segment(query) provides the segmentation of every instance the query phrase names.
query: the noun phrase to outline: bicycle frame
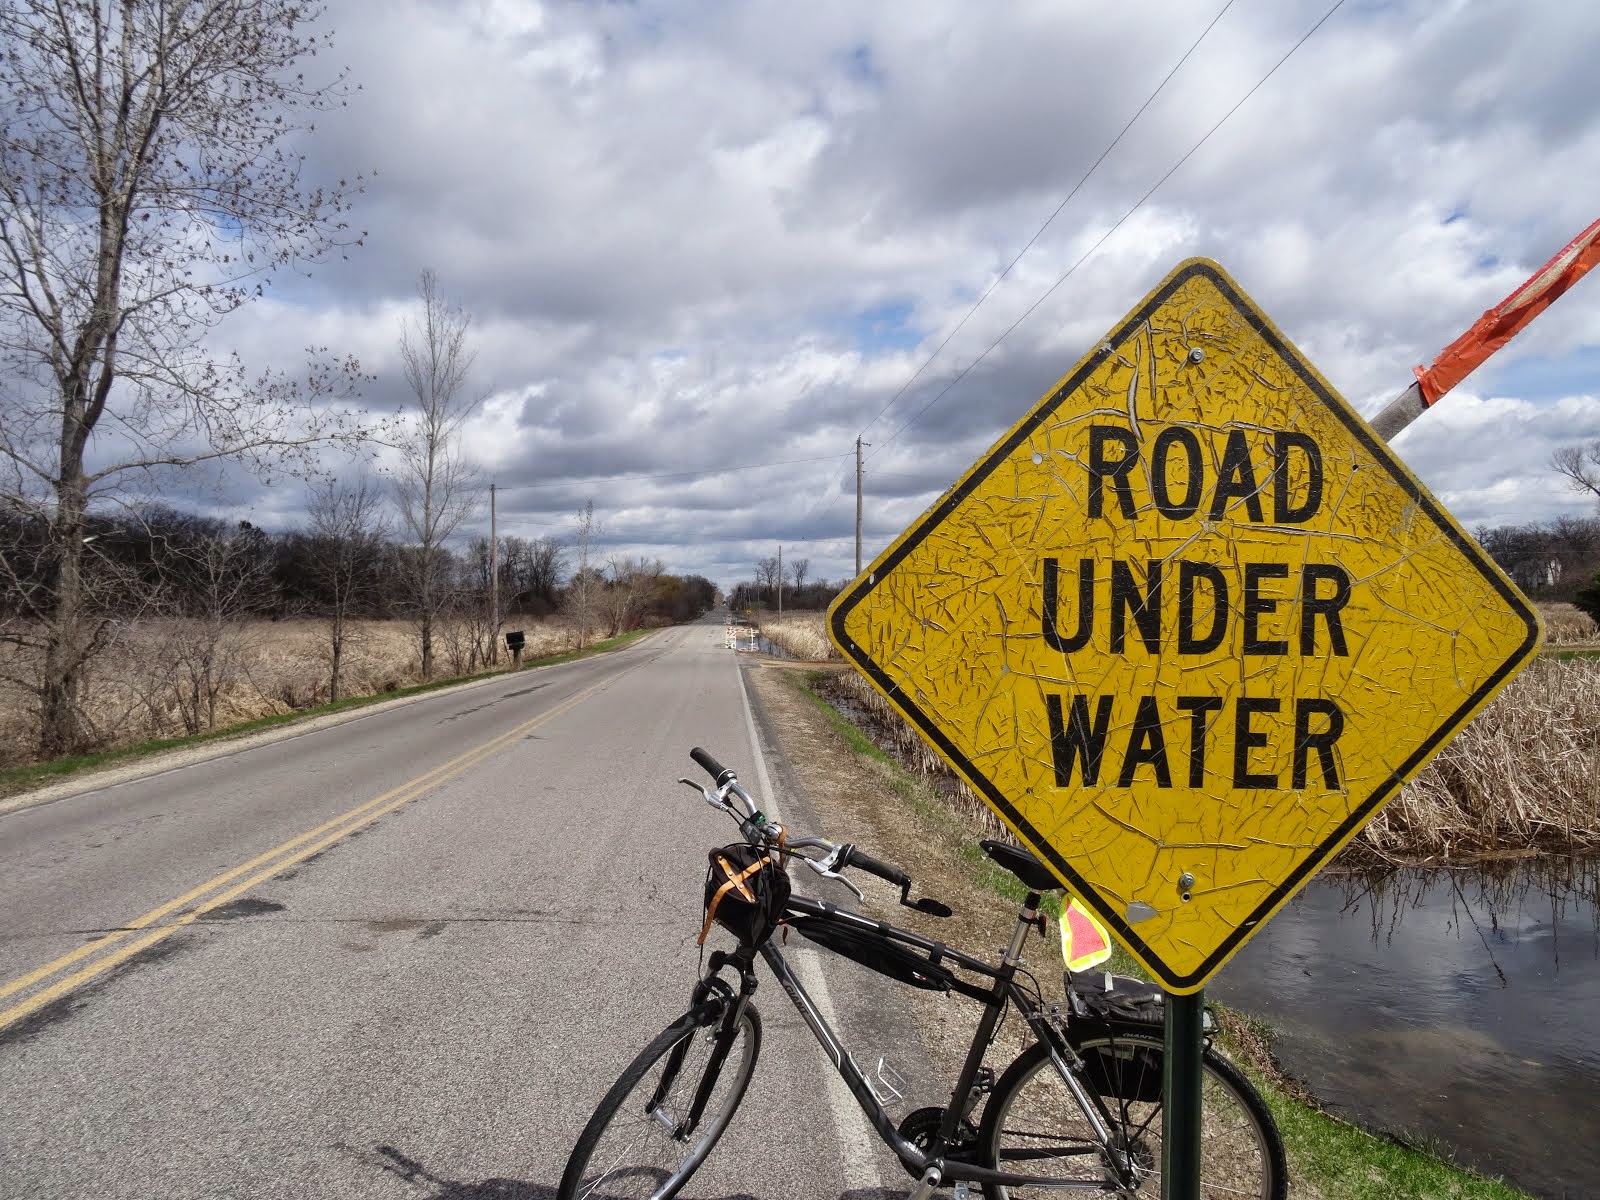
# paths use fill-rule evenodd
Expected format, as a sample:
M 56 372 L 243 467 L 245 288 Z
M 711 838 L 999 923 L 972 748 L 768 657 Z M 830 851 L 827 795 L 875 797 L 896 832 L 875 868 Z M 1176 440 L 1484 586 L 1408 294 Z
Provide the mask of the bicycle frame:
M 960 1123 L 977 1103 L 979 1071 L 1007 1002 L 1015 1005 L 1037 1037 L 1049 1047 L 1055 1068 L 1095 1133 L 1095 1141 L 1083 1143 L 1083 1154 L 1100 1154 L 1115 1165 L 1122 1181 L 1042 1178 L 992 1169 L 956 1157 L 928 1156 L 900 1134 L 890 1115 L 838 1035 L 827 1023 L 776 942 L 768 941 L 758 951 L 830 1059 L 881 1140 L 916 1177 L 937 1166 L 940 1180 L 1064 1190 L 1115 1191 L 1132 1185 L 1132 1164 L 1112 1146 L 1111 1117 L 1101 1097 L 1085 1086 L 1076 1070 L 1082 1063 L 1043 1008 L 1015 983 L 1024 938 L 1036 921 L 1040 894 L 1031 892 L 1019 915 L 1016 929 L 999 968 L 911 932 L 806 897 L 792 896 L 787 910 L 909 946 L 934 956 L 934 960 L 992 980 L 986 987 L 955 978 L 951 989 L 985 1006 L 939 1131 L 946 1146 L 954 1142 Z M 743 981 L 738 998 L 722 983 L 725 1008 L 722 1026 L 731 1033 L 737 1013 L 755 989 L 752 952 L 742 950 L 735 954 L 719 952 L 711 957 L 709 979 L 726 964 L 738 966 Z M 704 980 L 695 993 L 699 1003 L 711 993 Z M 694 1120 L 705 1098 L 697 1096 Z
M 791 896 L 786 909 L 926 952 L 934 963 L 948 963 L 993 982 L 986 988 L 952 977 L 951 988 L 985 1007 L 939 1130 L 939 1146 L 954 1146 L 959 1126 L 979 1101 L 979 1071 L 1007 1002 L 1015 1005 L 1050 1054 L 1051 1062 L 1090 1126 L 1094 1139 L 1081 1152 L 1100 1154 L 1118 1178 L 1101 1181 L 1043 1178 L 995 1170 L 956 1158 L 926 1155 L 901 1134 L 850 1054 L 822 1016 L 777 945 L 769 940 L 756 951 L 742 945 L 736 953 L 715 952 L 694 994 L 694 1006 L 705 1005 L 720 990 L 722 1010 L 712 1069 L 701 1079 L 682 1133 L 697 1123 L 732 1041 L 739 1016 L 756 988 L 753 958 L 759 952 L 833 1063 L 882 1141 L 921 1182 L 912 1195 L 920 1199 L 943 1182 L 967 1182 L 1059 1190 L 1117 1191 L 1136 1186 L 1134 1165 L 1129 1155 L 1113 1145 L 1112 1118 L 1101 1097 L 1086 1087 L 1078 1074 L 1084 1064 L 1046 1012 L 1014 982 L 1027 930 L 1043 926 L 1037 910 L 1043 893 L 1030 890 L 1019 913 L 1015 929 L 999 968 L 911 932 L 802 896 Z M 768 845 L 771 826 L 750 795 L 738 783 L 735 775 L 697 746 L 689 755 L 717 781 L 714 790 L 687 778 L 679 781 L 700 792 L 709 805 L 739 821 L 740 833 L 750 845 Z M 852 853 L 845 861 L 900 886 L 902 904 L 907 902 L 910 877 L 883 864 Z M 799 854 L 825 877 L 838 879 L 836 854 L 842 849 L 815 838 L 789 841 L 790 854 L 807 845 L 832 847 L 823 864 Z M 717 977 L 723 965 L 737 965 L 742 980 L 738 997 Z M 683 1056 L 675 1052 L 658 1092 L 658 1098 L 675 1077 Z

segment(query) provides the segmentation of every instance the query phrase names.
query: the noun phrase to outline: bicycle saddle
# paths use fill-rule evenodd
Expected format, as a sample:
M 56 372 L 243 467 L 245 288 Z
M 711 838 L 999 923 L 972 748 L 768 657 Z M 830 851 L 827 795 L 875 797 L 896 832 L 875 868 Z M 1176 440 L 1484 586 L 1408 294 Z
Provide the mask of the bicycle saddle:
M 1023 848 L 992 840 L 980 840 L 980 846 L 993 861 L 1010 872 L 1029 888 L 1041 892 L 1059 890 L 1064 886 L 1035 855 Z

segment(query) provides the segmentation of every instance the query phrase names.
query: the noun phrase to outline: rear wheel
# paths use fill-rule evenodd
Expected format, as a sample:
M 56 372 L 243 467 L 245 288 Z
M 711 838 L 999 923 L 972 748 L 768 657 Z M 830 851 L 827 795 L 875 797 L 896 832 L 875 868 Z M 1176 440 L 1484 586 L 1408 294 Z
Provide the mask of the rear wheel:
M 1005 1172 L 1042 1177 L 1108 1181 L 1115 1179 L 1080 1108 L 1055 1069 L 1045 1045 L 1036 1043 L 1015 1060 L 997 1083 L 985 1109 L 980 1136 L 985 1164 Z M 1256 1090 L 1234 1065 L 1208 1046 L 1203 1056 L 1200 1196 L 1213 1200 L 1283 1200 L 1287 1193 L 1287 1169 L 1282 1143 L 1270 1114 Z M 1073 1041 L 1086 1066 L 1085 1083 L 1104 1098 L 1117 1147 L 1133 1157 L 1136 1184 L 1121 1194 L 1157 1198 L 1162 1195 L 1162 1118 L 1161 1091 L 1164 1045 L 1159 1034 L 1102 1031 Z M 1000 1200 L 1030 1200 L 1047 1194 L 1043 1189 L 988 1187 L 987 1194 Z
M 665 1200 L 676 1195 L 696 1171 L 729 1124 L 747 1088 L 760 1047 L 761 1025 L 757 1009 L 747 1003 L 732 1030 L 732 1043 L 714 1079 L 699 1121 L 685 1129 L 696 1094 L 710 1067 L 722 1023 L 721 1013 L 691 1012 L 676 1020 L 645 1048 L 606 1094 L 584 1129 L 565 1167 L 557 1200 Z

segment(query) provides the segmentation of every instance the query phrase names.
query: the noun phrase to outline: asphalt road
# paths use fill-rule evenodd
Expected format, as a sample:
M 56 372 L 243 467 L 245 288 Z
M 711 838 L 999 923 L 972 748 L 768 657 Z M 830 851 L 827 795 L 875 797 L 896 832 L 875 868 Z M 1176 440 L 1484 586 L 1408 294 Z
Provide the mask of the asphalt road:
M 666 630 L 620 652 L 495 680 L 228 756 L 0 816 L 0 1195 L 22 1197 L 438 1197 L 442 1200 L 551 1200 L 570 1146 L 601 1094 L 646 1040 L 684 1007 L 695 973 L 705 851 L 736 836 L 731 824 L 673 780 L 698 773 L 686 751 L 703 744 L 759 786 L 767 774 L 742 682 L 719 623 Z M 767 1037 L 748 1102 L 685 1196 L 875 1198 L 903 1194 L 905 1183 L 840 1089 L 793 1009 L 771 981 L 760 996 Z M 803 828 L 809 813 L 781 813 Z

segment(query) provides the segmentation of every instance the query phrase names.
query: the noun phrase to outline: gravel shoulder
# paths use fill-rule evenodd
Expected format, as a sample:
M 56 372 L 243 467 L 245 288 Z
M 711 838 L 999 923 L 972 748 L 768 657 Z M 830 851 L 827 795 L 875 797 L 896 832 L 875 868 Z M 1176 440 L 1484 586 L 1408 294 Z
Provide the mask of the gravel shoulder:
M 799 799 L 821 824 L 817 831 L 833 840 L 855 842 L 868 852 L 907 871 L 914 878 L 913 896 L 930 895 L 954 909 L 952 918 L 937 919 L 900 906 L 894 889 L 856 871 L 851 874 L 866 893 L 866 902 L 845 901 L 852 909 L 996 961 L 1013 928 L 1017 906 L 978 883 L 960 853 L 963 839 L 950 828 L 929 823 L 902 800 L 891 783 L 895 769 L 852 752 L 830 721 L 800 688 L 803 673 L 772 661 L 746 657 L 741 660 L 765 740 L 775 743 L 780 786 Z M 889 1042 L 892 1034 L 914 1029 L 923 1063 L 907 1092 L 907 1107 L 946 1104 L 982 1009 L 970 1001 L 899 985 L 830 955 L 828 973 L 859 982 L 845 993 L 862 999 L 846 1016 L 848 1024 L 863 1024 L 862 1039 Z M 1060 973 L 1054 945 L 1032 936 L 1025 954 L 1048 999 L 1060 995 Z M 988 1060 L 998 1074 L 1022 1047 L 1020 1023 L 1012 1016 L 1002 1028 Z M 800 867 L 796 883 L 809 892 L 807 871 Z

